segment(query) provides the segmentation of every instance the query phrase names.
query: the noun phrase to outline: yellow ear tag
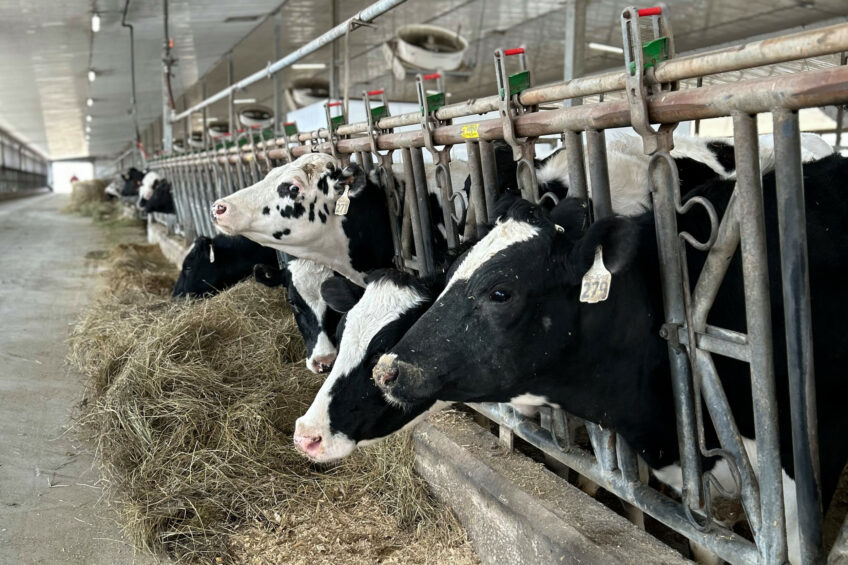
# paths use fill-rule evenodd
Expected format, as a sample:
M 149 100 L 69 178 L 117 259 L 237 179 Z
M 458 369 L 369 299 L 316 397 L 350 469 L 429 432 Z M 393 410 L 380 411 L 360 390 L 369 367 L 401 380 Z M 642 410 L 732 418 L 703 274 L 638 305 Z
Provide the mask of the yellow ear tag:
M 348 195 L 349 191 L 349 187 L 346 187 L 343 193 L 336 202 L 334 211 L 335 215 L 340 216 L 347 215 L 350 203 L 350 199 Z
M 595 303 L 607 300 L 609 293 L 611 282 L 611 274 L 604 265 L 602 254 L 602 246 L 598 246 L 595 251 L 594 263 L 584 276 L 582 280 L 582 287 L 579 301 L 587 303 Z

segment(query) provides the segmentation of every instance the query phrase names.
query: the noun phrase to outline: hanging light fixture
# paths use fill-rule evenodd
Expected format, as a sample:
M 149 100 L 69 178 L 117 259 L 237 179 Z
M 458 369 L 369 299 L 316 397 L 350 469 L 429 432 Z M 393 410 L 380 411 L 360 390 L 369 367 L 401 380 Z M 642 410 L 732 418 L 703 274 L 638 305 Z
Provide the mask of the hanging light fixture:
M 95 71 L 90 69 L 88 72 L 88 78 L 89 82 L 94 82 L 96 78 L 96 73 Z
M 100 17 L 98 13 L 94 12 L 91 19 L 91 28 L 92 32 L 96 33 L 99 32 L 100 28 Z

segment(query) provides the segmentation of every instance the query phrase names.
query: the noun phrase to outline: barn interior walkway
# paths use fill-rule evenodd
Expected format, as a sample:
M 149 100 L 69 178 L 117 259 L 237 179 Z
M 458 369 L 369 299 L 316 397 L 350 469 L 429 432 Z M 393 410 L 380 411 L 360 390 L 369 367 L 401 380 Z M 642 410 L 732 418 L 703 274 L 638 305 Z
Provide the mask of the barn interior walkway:
M 155 563 L 149 555 L 135 555 L 118 528 L 115 511 L 99 500 L 98 476 L 89 451 L 66 432 L 74 406 L 81 398 L 81 379 L 65 366 L 65 340 L 74 321 L 93 297 L 98 283 L 94 264 L 84 258 L 88 251 L 109 248 L 108 232 L 91 224 L 90 219 L 62 214 L 58 211 L 68 202 L 67 196 L 51 194 L 0 202 L 0 564 L 108 564 Z

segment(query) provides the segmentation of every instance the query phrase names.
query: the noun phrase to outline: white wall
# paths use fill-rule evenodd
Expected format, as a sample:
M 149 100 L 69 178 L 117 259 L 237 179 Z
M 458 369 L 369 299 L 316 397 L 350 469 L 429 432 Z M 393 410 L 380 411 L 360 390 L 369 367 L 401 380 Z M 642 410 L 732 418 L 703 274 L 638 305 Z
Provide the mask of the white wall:
M 72 176 L 76 175 L 79 180 L 92 180 L 94 177 L 92 163 L 85 161 L 61 161 L 52 163 L 53 190 L 58 193 L 71 193 L 71 187 L 70 180 Z

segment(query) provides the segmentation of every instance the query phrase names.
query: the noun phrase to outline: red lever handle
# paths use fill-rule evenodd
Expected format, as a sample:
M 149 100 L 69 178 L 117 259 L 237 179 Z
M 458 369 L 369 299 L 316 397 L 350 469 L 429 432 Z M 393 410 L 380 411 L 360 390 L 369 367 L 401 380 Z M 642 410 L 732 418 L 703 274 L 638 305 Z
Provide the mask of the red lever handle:
M 637 12 L 639 17 L 643 17 L 661 15 L 662 13 L 662 7 L 659 6 L 655 7 L 640 9 Z
M 441 78 L 441 74 L 439 73 L 433 73 L 429 74 L 426 74 L 422 76 L 422 80 L 428 81 L 431 80 L 435 80 Z
M 296 125 L 296 122 L 292 121 L 291 122 L 287 122 L 283 124 L 285 126 Z
M 521 47 L 517 48 L 507 49 L 503 51 L 504 56 L 510 56 L 514 55 L 523 54 L 525 53 L 525 49 L 524 47 Z
M 340 106 L 344 103 L 340 101 L 335 101 L 337 102 L 330 102 L 328 103 L 328 107 L 335 107 Z
M 367 91 L 368 96 L 373 96 L 382 95 L 384 92 L 385 91 L 382 89 L 377 90 Z
M 246 129 L 242 128 L 237 130 L 236 131 L 237 134 L 244 133 Z

